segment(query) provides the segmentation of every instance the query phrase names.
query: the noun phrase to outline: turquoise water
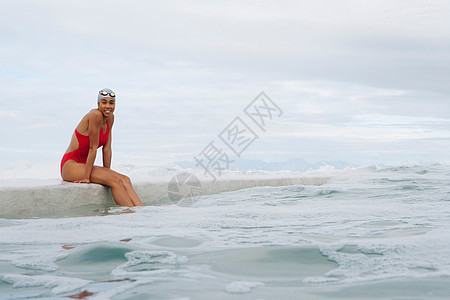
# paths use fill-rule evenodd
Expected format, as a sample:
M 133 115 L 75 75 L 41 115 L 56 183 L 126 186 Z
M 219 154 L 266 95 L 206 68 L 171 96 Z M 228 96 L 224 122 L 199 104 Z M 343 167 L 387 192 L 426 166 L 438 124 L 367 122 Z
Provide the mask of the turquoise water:
M 406 165 L 398 167 L 370 167 L 341 170 L 321 170 L 322 175 L 330 176 L 330 181 L 320 186 L 260 187 L 202 197 L 192 208 L 172 205 L 137 208 L 132 210 L 91 205 L 32 219 L 0 218 L 0 299 L 46 298 L 53 299 L 83 298 L 88 299 L 446 299 L 450 293 L 450 189 L 448 183 L 450 167 L 445 165 L 417 166 Z

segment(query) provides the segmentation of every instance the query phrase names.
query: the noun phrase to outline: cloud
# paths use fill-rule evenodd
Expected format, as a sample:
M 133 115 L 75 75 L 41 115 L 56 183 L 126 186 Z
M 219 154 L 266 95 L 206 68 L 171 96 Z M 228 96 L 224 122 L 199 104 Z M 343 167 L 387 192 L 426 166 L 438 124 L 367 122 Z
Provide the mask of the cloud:
M 4 120 L 5 117 L 7 121 L 9 119 L 15 120 L 19 120 L 19 121 L 24 119 L 23 114 L 18 111 L 8 111 L 0 110 L 0 118 L 2 118 Z
M 430 139 L 441 146 L 449 135 L 448 110 L 450 59 L 449 5 L 447 1 L 358 1 L 354 0 L 282 1 L 265 0 L 261 1 L 51 1 L 5 0 L 0 25 L 0 87 L 2 91 L 0 115 L 11 129 L 0 133 L 0 138 L 9 140 L 12 149 L 31 147 L 37 149 L 49 143 L 64 150 L 74 128 L 84 114 L 95 107 L 96 92 L 102 87 L 110 87 L 118 93 L 117 120 L 114 130 L 114 151 L 139 155 L 158 161 L 162 155 L 189 158 L 203 149 L 263 89 L 286 113 L 273 124 L 273 131 L 264 136 L 252 151 L 256 153 L 273 153 L 274 157 L 266 158 L 280 160 L 276 153 L 284 153 L 287 146 L 294 146 L 299 157 L 308 152 L 312 160 L 346 158 L 344 154 L 355 150 L 362 162 L 365 154 L 384 148 L 377 157 L 381 160 L 393 158 L 381 153 L 395 153 L 408 147 L 410 153 L 434 152 L 439 160 L 445 159 L 443 153 L 425 145 Z M 339 149 L 325 146 L 327 141 L 339 144 Z M 303 152 L 301 144 L 307 144 L 309 150 Z M 155 148 L 155 156 L 145 155 Z M 25 138 L 16 138 L 20 132 Z M 413 144 L 418 139 L 425 142 Z

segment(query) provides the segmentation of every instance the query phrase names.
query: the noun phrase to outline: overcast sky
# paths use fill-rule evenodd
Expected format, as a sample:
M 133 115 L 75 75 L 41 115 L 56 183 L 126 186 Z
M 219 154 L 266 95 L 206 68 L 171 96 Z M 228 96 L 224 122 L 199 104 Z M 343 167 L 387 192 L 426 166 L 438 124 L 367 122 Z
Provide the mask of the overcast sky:
M 241 158 L 281 161 L 291 158 L 302 158 L 311 162 L 339 160 L 361 165 L 377 163 L 390 164 L 405 162 L 450 162 L 450 79 L 450 3 L 442 0 L 388 0 L 366 1 L 356 0 L 272 1 L 137 1 L 1 0 L 0 35 L 0 163 L 22 160 L 33 162 L 59 161 L 67 147 L 73 130 L 84 114 L 96 106 L 97 91 L 107 86 L 117 93 L 116 121 L 113 131 L 113 162 L 158 165 L 181 160 L 192 160 L 212 141 L 222 150 L 233 154 L 218 136 L 238 115 L 259 137 L 241 153 Z M 242 110 L 263 90 L 284 113 L 268 121 L 265 132 L 256 127 Z

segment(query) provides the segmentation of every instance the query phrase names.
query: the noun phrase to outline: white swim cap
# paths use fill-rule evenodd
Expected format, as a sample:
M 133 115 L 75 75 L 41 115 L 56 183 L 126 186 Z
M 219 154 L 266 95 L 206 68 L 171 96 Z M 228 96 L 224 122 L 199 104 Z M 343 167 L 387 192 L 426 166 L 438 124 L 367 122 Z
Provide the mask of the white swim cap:
M 115 99 L 116 94 L 110 89 L 106 88 L 103 89 L 98 92 L 98 96 L 97 103 L 99 103 L 102 98 L 104 98 L 111 97 Z

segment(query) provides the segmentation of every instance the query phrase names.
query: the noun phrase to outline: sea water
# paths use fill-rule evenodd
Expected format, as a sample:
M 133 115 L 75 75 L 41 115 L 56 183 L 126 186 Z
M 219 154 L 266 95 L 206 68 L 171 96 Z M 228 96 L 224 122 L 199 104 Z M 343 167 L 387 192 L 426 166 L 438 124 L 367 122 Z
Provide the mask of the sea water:
M 0 218 L 0 299 L 44 298 L 49 299 L 326 299 L 444 299 L 450 297 L 450 165 L 431 165 L 405 165 L 393 167 L 372 166 L 337 170 L 326 168 L 310 172 L 329 178 L 323 185 L 313 186 L 258 187 L 200 197 L 194 205 L 187 207 L 175 205 L 149 206 L 130 209 L 92 205 L 36 218 Z

